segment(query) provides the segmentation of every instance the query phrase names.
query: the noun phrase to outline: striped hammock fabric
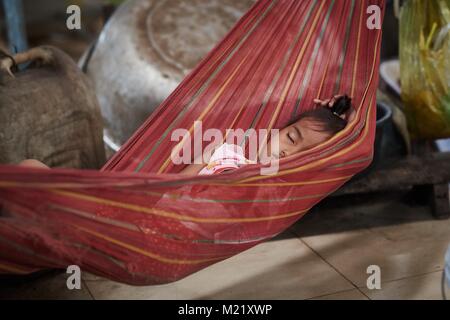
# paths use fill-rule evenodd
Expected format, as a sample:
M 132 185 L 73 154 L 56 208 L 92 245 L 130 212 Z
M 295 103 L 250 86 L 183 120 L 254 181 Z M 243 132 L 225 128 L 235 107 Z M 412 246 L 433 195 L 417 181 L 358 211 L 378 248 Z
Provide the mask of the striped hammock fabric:
M 368 6 L 377 4 L 384 13 L 384 0 L 258 0 L 228 34 L 184 80 L 101 171 L 90 171 L 59 169 L 43 170 L 13 166 L 0 166 L 0 274 L 28 274 L 38 270 L 78 265 L 83 270 L 117 281 L 135 285 L 147 285 L 171 282 L 232 256 L 280 233 L 299 219 L 312 207 L 370 164 L 372 159 L 376 117 L 376 98 L 381 30 L 367 28 Z M 204 128 L 231 129 L 261 129 L 282 128 L 293 116 L 312 108 L 314 98 L 327 98 L 338 93 L 346 93 L 352 96 L 357 112 L 355 119 L 342 131 L 326 142 L 314 148 L 280 161 L 280 169 L 275 175 L 260 175 L 260 165 L 250 165 L 221 175 L 185 177 L 175 173 L 178 168 L 170 161 L 171 150 L 179 143 L 171 141 L 171 132 L 178 127 L 192 131 L 194 121 L 201 120 Z

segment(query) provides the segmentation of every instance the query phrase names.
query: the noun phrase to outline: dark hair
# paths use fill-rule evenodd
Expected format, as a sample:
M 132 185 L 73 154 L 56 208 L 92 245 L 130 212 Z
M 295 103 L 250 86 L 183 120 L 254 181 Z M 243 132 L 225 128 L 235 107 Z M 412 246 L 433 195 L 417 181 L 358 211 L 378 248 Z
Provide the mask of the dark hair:
M 324 107 L 320 106 L 315 109 L 308 111 L 300 115 L 293 121 L 289 124 L 292 124 L 302 119 L 311 119 L 323 126 L 322 127 L 323 131 L 333 135 L 344 129 L 347 124 L 346 120 L 341 118 L 340 116 L 346 113 L 352 106 L 351 102 L 351 98 L 345 95 L 336 100 L 333 107 Z

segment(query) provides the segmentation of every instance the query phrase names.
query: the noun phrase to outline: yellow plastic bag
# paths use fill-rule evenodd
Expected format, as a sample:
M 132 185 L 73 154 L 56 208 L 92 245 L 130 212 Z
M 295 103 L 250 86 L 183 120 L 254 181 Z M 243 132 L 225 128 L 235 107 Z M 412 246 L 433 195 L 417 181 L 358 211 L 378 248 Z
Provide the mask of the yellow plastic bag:
M 413 139 L 433 139 L 450 137 L 450 0 L 406 0 L 400 12 L 400 56 L 402 96 L 408 121 L 408 126 Z

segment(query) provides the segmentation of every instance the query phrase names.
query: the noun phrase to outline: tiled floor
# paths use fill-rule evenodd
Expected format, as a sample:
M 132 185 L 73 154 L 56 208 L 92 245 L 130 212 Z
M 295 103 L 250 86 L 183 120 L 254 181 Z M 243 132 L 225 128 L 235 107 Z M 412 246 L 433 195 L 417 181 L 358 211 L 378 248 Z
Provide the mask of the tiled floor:
M 69 291 L 66 287 L 66 275 L 52 273 L 18 285 L 6 284 L 0 285 L 0 298 L 119 299 L 336 299 L 441 299 L 441 279 L 446 249 L 450 243 L 450 220 L 434 220 L 427 207 L 407 205 L 399 194 L 332 199 L 321 205 L 278 238 L 260 245 L 239 255 L 217 264 L 173 284 L 147 287 L 132 287 L 109 281 L 92 275 L 84 274 L 82 290 Z M 368 275 L 366 271 L 369 264 L 381 267 L 381 290 L 369 290 L 366 285 Z

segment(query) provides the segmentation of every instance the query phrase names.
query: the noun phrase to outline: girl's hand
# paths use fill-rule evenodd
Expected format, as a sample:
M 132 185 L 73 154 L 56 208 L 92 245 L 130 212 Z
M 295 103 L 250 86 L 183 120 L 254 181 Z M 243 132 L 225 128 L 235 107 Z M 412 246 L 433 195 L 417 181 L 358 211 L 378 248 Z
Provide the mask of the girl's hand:
M 330 108 L 334 106 L 334 105 L 338 99 L 343 97 L 345 95 L 335 95 L 330 99 L 322 100 L 318 99 L 314 99 L 314 103 L 317 104 L 321 105 L 322 107 L 326 107 Z
M 345 95 L 339 94 L 341 95 L 336 95 L 334 96 L 330 99 L 322 100 L 318 99 L 314 99 L 314 103 L 324 107 L 332 108 L 338 99 L 342 98 Z M 350 122 L 355 118 L 356 114 L 356 111 L 352 106 L 346 113 L 340 116 L 340 117 L 348 122 Z

